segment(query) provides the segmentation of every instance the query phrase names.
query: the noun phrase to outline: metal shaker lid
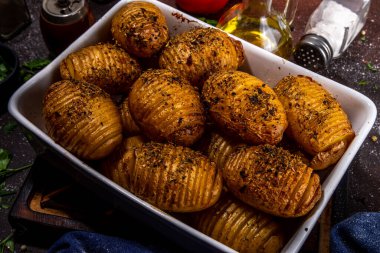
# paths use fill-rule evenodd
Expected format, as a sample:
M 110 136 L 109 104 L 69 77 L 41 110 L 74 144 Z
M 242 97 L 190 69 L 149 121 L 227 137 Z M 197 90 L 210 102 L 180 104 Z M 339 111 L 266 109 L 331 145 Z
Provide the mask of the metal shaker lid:
M 332 58 L 333 54 L 333 50 L 331 46 L 327 40 L 323 37 L 315 34 L 307 34 L 302 37 L 297 45 L 293 55 L 294 59 L 297 64 L 312 70 L 316 70 L 324 68 L 328 66 Z
M 76 21 L 82 18 L 87 15 L 88 9 L 88 4 L 86 0 L 43 0 L 42 5 L 41 15 L 48 21 L 52 23 L 59 24 L 65 24 Z

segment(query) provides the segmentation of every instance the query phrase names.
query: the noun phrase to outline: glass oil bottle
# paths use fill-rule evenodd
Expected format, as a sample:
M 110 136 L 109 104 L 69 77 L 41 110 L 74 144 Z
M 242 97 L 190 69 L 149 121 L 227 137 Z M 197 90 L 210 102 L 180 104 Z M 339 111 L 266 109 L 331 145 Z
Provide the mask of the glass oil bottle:
M 244 0 L 243 2 L 234 6 L 225 13 L 223 14 L 218 23 L 217 27 L 227 32 L 243 39 L 283 58 L 289 58 L 292 54 L 293 49 L 291 32 L 289 26 L 293 19 L 298 1 L 288 0 L 284 12 L 286 13 L 280 13 L 272 9 L 272 0 Z

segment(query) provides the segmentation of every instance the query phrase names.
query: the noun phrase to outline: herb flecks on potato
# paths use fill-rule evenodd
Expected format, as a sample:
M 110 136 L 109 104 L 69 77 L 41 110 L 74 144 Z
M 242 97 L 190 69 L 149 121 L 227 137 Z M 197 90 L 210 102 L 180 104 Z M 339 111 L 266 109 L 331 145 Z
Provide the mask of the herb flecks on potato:
M 166 69 L 156 70 L 151 69 L 144 72 L 134 84 L 129 95 L 129 109 L 134 120 L 145 135 L 152 140 L 160 142 L 165 141 L 179 145 L 189 146 L 196 142 L 203 134 L 205 125 L 205 115 L 198 91 L 184 79 Z
M 284 108 L 273 90 L 269 86 L 259 79 L 247 73 L 239 71 L 221 71 L 210 76 L 205 83 L 202 90 L 202 95 L 210 116 L 224 132 L 238 136 L 246 142 L 253 144 L 276 144 L 281 141 L 284 132 L 288 124 Z
M 67 56 L 60 64 L 60 71 L 62 79 L 71 79 L 80 80 L 92 83 L 98 86 L 111 94 L 127 93 L 130 87 L 139 76 L 141 73 L 141 67 L 137 61 L 121 48 L 109 43 L 99 43 L 99 44 L 86 47 L 72 53 Z
M 286 133 L 298 143 L 307 152 L 313 156 L 311 163 L 311 167 L 315 169 L 323 169 L 337 162 L 344 153 L 350 143 L 355 135 L 348 117 L 340 105 L 332 95 L 318 83 L 306 76 L 287 76 L 282 79 L 274 89 L 285 108 L 289 124 Z
M 180 34 L 170 39 L 160 55 L 159 60 L 159 64 L 161 68 L 168 69 L 181 76 L 187 79 L 195 86 L 201 87 L 203 83 L 209 75 L 217 71 L 230 70 L 236 70 L 244 62 L 243 48 L 241 43 L 235 40 L 222 31 L 212 28 L 197 28 Z
M 127 4 L 116 13 L 112 20 L 111 30 L 113 37 L 117 43 L 129 53 L 137 57 L 148 58 L 158 53 L 167 42 L 169 38 L 169 31 L 167 26 L 165 17 L 162 13 L 159 8 L 149 2 L 136 1 Z
M 150 142 L 127 150 L 118 160 L 114 160 L 111 167 L 107 162 L 103 168 L 104 173 L 114 181 L 127 189 L 137 196 L 162 210 L 176 212 L 192 212 L 202 210 L 211 206 L 218 200 L 222 190 L 222 177 L 220 171 L 216 168 L 214 163 L 210 162 L 207 157 L 186 147 Z
M 114 148 L 120 144 L 122 140 L 122 128 L 120 116 L 117 108 L 108 94 L 97 86 L 92 84 L 78 81 L 62 80 L 50 85 L 43 100 L 43 115 L 46 125 L 47 132 L 52 139 L 70 152 L 82 159 L 94 160 L 103 158 L 112 152 Z
M 227 161 L 223 171 L 223 177 L 229 190 L 238 198 L 244 202 L 262 211 L 276 216 L 287 217 L 297 217 L 305 215 L 313 208 L 321 196 L 321 187 L 318 174 L 313 173 L 312 169 L 303 163 L 299 157 L 281 148 L 267 144 L 251 147 L 242 147 L 232 154 Z

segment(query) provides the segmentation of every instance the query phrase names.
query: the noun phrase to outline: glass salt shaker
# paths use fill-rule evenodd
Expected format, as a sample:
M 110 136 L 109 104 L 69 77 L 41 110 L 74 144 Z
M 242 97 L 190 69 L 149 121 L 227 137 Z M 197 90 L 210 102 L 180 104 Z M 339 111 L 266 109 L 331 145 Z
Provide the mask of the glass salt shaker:
M 309 19 L 305 29 L 305 34 L 297 45 L 293 55 L 296 63 L 307 68 L 315 70 L 327 67 L 333 58 L 337 58 L 343 53 L 358 34 L 365 24 L 370 4 L 370 0 L 323 0 L 317 8 L 312 14 Z

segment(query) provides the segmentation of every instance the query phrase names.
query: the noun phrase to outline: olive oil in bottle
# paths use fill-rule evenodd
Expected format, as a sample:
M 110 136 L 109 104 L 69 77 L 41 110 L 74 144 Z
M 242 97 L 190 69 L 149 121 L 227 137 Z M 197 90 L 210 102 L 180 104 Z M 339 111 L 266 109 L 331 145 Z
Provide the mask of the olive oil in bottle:
M 229 21 L 224 25 L 219 27 L 223 30 L 247 41 L 284 58 L 289 58 L 292 53 L 292 37 L 289 28 L 285 25 L 280 16 L 276 15 L 265 17 L 256 18 L 247 16 L 239 15 Z
M 298 0 L 287 0 L 284 13 L 280 13 L 272 8 L 272 0 L 242 0 L 244 1 L 232 7 L 223 14 L 218 22 L 217 27 L 228 33 L 232 34 L 260 47 L 281 57 L 288 59 L 292 54 L 293 49 L 291 32 L 289 26 L 293 19 Z

